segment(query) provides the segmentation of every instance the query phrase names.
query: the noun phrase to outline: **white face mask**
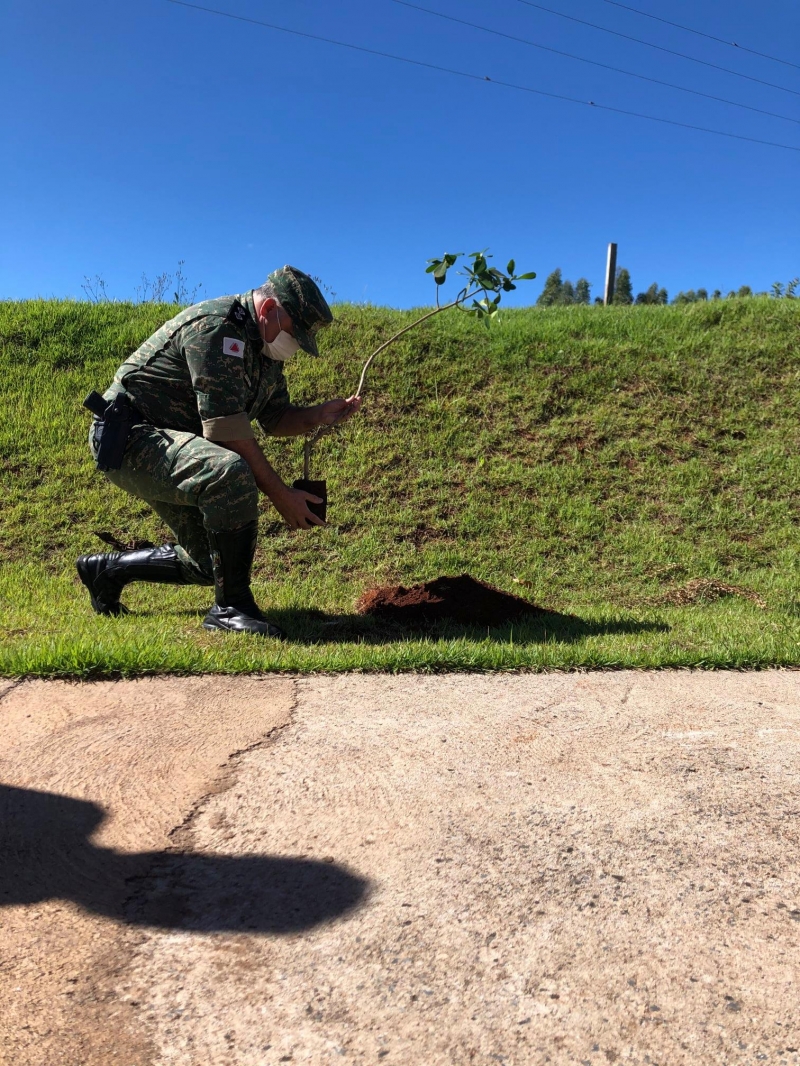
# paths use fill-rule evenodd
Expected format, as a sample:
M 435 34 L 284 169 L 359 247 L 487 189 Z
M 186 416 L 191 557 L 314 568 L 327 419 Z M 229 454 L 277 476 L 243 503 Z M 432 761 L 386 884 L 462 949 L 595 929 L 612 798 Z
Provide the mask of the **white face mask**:
M 296 339 L 285 330 L 281 330 L 272 342 L 265 343 L 265 348 L 269 357 L 274 360 L 284 362 L 288 361 L 298 350 L 300 346 Z
M 272 342 L 264 342 L 263 348 L 264 354 L 275 361 L 286 362 L 296 353 L 300 346 L 296 339 L 282 328 Z

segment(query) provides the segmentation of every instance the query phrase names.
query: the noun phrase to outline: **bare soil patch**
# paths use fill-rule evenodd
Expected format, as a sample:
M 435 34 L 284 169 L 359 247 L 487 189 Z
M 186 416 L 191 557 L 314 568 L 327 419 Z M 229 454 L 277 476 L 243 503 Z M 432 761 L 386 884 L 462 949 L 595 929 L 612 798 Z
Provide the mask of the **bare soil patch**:
M 664 597 L 664 602 L 674 606 L 687 606 L 700 603 L 711 603 L 725 597 L 736 596 L 748 599 L 761 609 L 766 609 L 767 605 L 763 598 L 754 592 L 739 586 L 724 583 L 715 579 L 693 579 L 683 586 L 667 593 Z

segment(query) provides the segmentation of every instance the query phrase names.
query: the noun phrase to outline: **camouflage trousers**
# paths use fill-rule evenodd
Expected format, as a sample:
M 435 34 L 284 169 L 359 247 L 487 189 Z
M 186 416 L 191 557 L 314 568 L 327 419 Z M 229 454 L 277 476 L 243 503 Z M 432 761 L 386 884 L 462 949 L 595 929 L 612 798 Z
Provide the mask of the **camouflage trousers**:
M 120 470 L 106 471 L 105 476 L 115 485 L 149 504 L 171 530 L 175 539 L 175 551 L 188 579 L 197 584 L 213 584 L 209 545 L 206 530 L 236 530 L 258 518 L 259 495 L 252 472 L 246 461 L 234 452 L 188 432 L 160 429 L 144 423 L 133 427 Z M 96 443 L 93 422 L 89 439 L 92 455 L 96 458 Z

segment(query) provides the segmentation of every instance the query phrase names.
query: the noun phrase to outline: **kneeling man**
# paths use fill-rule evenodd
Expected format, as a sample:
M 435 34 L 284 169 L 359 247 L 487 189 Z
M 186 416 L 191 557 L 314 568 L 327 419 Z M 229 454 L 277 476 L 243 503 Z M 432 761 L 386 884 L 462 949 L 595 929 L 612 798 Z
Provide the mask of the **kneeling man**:
M 176 543 L 152 549 L 80 556 L 76 567 L 96 612 L 112 616 L 126 613 L 120 599 L 123 587 L 133 581 L 215 586 L 215 603 L 204 618 L 204 628 L 282 637 L 278 627 L 267 621 L 256 604 L 249 586 L 256 543 L 259 493 L 265 494 L 293 530 L 324 524 L 307 506 L 321 501 L 309 493 L 286 486 L 271 466 L 254 437 L 251 421 L 256 420 L 267 435 L 300 436 L 318 426 L 346 420 L 360 408 L 360 398 L 337 399 L 309 408 L 291 406 L 282 365 L 300 349 L 317 356 L 316 333 L 334 318 L 315 281 L 301 271 L 288 265 L 269 275 L 265 284 L 244 294 L 205 301 L 188 308 L 162 326 L 123 363 L 102 399 L 109 405 L 103 418 L 95 417 L 90 433 L 90 447 L 96 461 L 114 411 L 124 410 L 127 439 L 118 468 L 102 466 L 111 483 L 148 503 L 171 529 Z

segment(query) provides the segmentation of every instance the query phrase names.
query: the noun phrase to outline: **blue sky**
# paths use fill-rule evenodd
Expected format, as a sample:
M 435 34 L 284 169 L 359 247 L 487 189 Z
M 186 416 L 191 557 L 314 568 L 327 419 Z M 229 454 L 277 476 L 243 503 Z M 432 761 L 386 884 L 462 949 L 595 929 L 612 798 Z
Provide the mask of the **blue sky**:
M 532 302 L 548 272 L 560 265 L 566 277 L 586 276 L 601 292 L 607 241 L 615 240 L 637 291 L 656 281 L 669 289 L 762 287 L 800 274 L 799 153 L 662 125 L 395 62 L 155 0 L 4 4 L 0 32 L 0 82 L 3 165 L 0 171 L 0 297 L 81 296 L 83 277 L 101 275 L 113 298 L 133 298 L 140 276 L 172 271 L 182 258 L 187 279 L 210 297 L 259 285 L 269 270 L 288 261 L 322 278 L 338 298 L 407 307 L 427 303 L 433 295 L 424 260 L 439 253 L 486 248 L 540 275 L 522 290 L 516 302 Z M 800 126 L 582 64 L 383 0 L 206 0 L 210 7 L 542 90 L 800 147 Z M 653 22 L 602 0 L 541 0 L 550 7 L 794 90 L 794 95 L 645 48 L 510 0 L 418 0 L 424 6 L 595 60 L 800 119 L 800 71 Z M 635 6 L 785 59 L 798 59 L 800 8 L 791 0 L 709 2 L 630 0 Z

